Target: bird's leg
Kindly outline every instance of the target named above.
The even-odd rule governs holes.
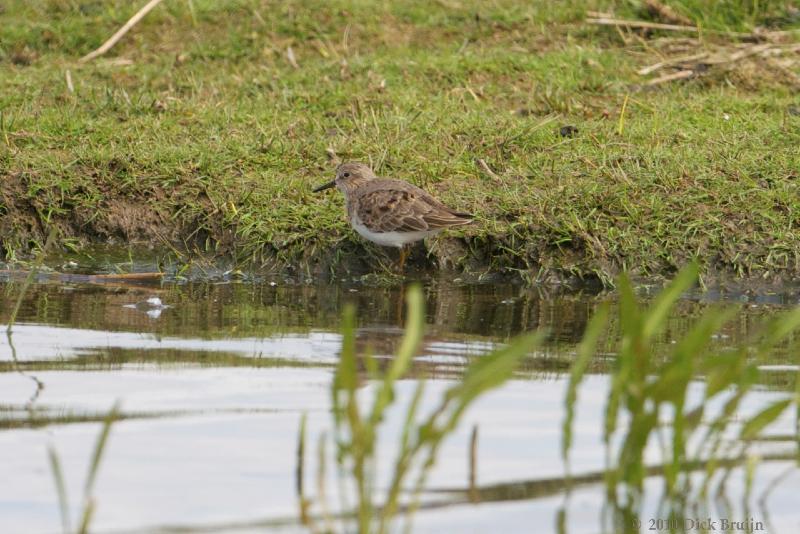
[[[399,272],[402,273],[404,269],[404,265],[407,258],[409,254],[409,250],[407,246],[403,244],[400,248],[398,267]]]

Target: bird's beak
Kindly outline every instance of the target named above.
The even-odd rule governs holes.
[[[336,183],[335,180],[334,180],[317,187],[312,190],[315,193],[334,187],[335,187]]]

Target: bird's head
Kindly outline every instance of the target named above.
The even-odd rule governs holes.
[[[334,187],[346,194],[346,193],[362,183],[377,178],[370,167],[364,164],[356,162],[347,162],[339,165],[336,169],[335,179],[332,181],[317,187],[312,191],[316,193]]]

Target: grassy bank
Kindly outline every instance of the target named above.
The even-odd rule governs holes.
[[[795,12],[782,2],[725,2],[715,17],[700,16],[699,2],[671,2],[677,12],[704,27],[701,34],[642,32],[585,23],[587,10],[611,11],[616,17],[655,20],[634,2],[543,2],[462,0],[434,2],[165,0],[106,55],[83,65],[76,60],[101,44],[144,3],[55,0],[10,0],[0,14],[0,237],[6,256],[17,257],[56,225],[65,247],[92,241],[139,241],[168,246],[318,272],[377,265],[380,255],[348,229],[338,195],[311,195],[310,186],[331,179],[334,159],[370,161],[380,174],[406,179],[426,188],[456,208],[477,214],[477,224],[428,243],[429,255],[417,251],[417,263],[433,262],[475,272],[511,271],[532,279],[608,278],[624,268],[641,275],[666,274],[696,256],[708,272],[750,277],[797,275],[800,270],[800,149],[800,53],[788,49],[800,34],[785,36],[769,58],[755,53],[733,62],[700,66],[690,79],[645,86],[668,69],[643,77],[636,70],[672,58],[706,53],[728,57],[760,43],[733,41],[724,31],[751,32],[757,24],[789,29],[800,26]],[[491,173],[475,164],[484,159]]]

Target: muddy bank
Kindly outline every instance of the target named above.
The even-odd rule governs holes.
[[[224,214],[210,205],[206,195],[195,195],[186,200],[196,205],[208,205],[208,209],[188,218],[174,208],[174,197],[166,204],[164,191],[149,191],[146,195],[107,196],[93,209],[84,209],[65,200],[55,211],[45,195],[31,197],[27,192],[24,176],[11,174],[0,185],[2,216],[0,223],[0,240],[5,260],[31,260],[34,251],[42,247],[51,228],[55,228],[58,239],[48,257],[56,257],[65,252],[108,247],[110,256],[119,256],[119,250],[129,247],[139,251],[147,250],[151,256],[169,255],[179,262],[205,265],[217,272],[232,271],[285,276],[299,280],[306,278],[331,278],[392,275],[399,252],[366,242],[348,228],[332,236],[330,231],[321,231],[318,239],[295,241],[280,239],[260,243],[258,248],[253,247],[252,240],[236,240],[236,224],[226,224]],[[466,281],[514,281],[552,285],[596,286],[609,285],[620,270],[610,262],[598,262],[582,255],[579,250],[549,249],[545,242],[525,242],[508,235],[441,235],[413,246],[407,264],[407,274],[426,277],[441,271]]]
[[[131,257],[144,258],[141,270],[165,269],[171,272],[193,273],[194,277],[251,276],[282,277],[291,283],[312,280],[360,280],[383,283],[401,280],[393,273],[399,252],[367,243],[346,227],[339,234],[321,230],[317,239],[295,241],[281,240],[262,242],[254,249],[252,238],[237,240],[238,226],[226,223],[220,210],[211,208],[199,215],[185,216],[170,203],[163,203],[165,192],[156,191],[144,196],[110,196],[102,201],[98,210],[70,209],[67,201],[57,211],[44,200],[26,194],[22,176],[10,176],[0,184],[2,215],[0,222],[0,242],[7,268],[19,261],[23,266],[44,243],[50,228],[56,228],[58,239],[48,254],[48,263],[56,272],[76,254],[105,259],[105,263],[89,266],[87,270],[105,272],[114,264],[123,271],[132,269],[127,263]],[[632,265],[622,257],[600,257],[579,244],[566,247],[549,245],[546,239],[523,240],[512,234],[469,235],[469,231],[462,235],[443,235],[413,245],[405,273],[410,278],[431,278],[443,275],[466,283],[505,282],[577,288],[611,287],[626,265],[631,276],[642,282],[659,282],[672,276],[679,266],[671,263]],[[745,291],[761,292],[794,284],[799,269],[787,267],[782,270],[738,272],[712,257],[705,258],[703,282]],[[208,196],[195,195],[190,202],[208,203]]]

